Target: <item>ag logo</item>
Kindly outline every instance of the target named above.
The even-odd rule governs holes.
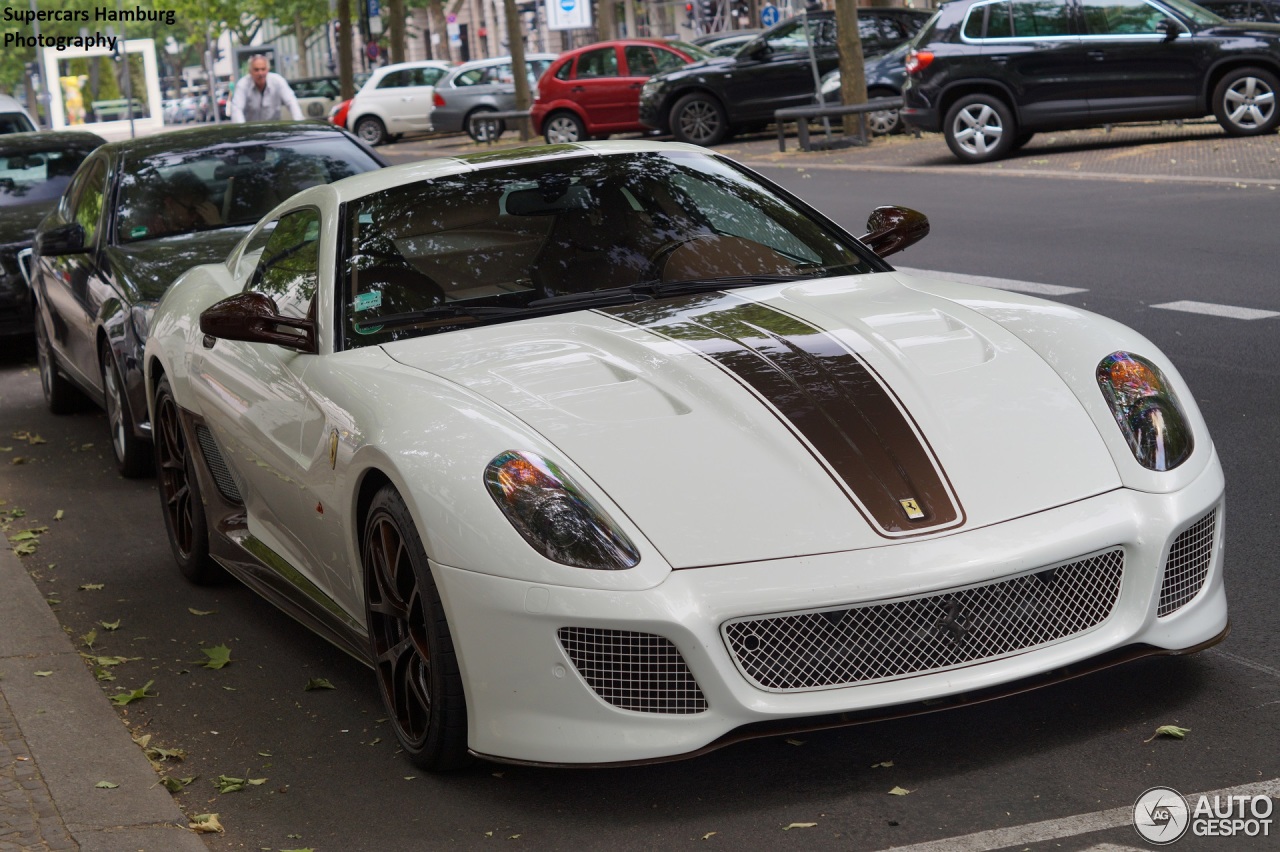
[[[1183,796],[1172,788],[1154,787],[1143,793],[1134,804],[1133,821],[1136,831],[1148,842],[1158,845],[1170,844],[1181,838],[1187,831],[1189,824],[1189,809]]]
[[[900,499],[899,502],[908,518],[912,520],[923,519],[924,513],[915,498]]]

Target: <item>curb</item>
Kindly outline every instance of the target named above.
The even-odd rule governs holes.
[[[0,533],[0,662],[0,754],[9,765],[0,765],[0,848],[17,841],[18,848],[79,849],[89,852],[113,852],[123,849],[163,852],[207,852],[205,842],[187,828],[187,820],[121,722],[20,561]],[[102,790],[94,785],[107,780],[119,786]],[[47,676],[35,676],[36,671],[53,672]]]

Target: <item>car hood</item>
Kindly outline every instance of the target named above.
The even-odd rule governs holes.
[[[1120,487],[1118,472],[1095,426],[1075,395],[1039,356],[997,323],[951,301],[901,287],[892,272],[676,298],[519,322],[389,344],[384,349],[396,361],[457,383],[503,407],[551,442],[624,512],[676,568],[853,550],[984,526],[1062,505]]]
[[[733,56],[715,56],[707,59],[698,61],[662,72],[651,77],[650,79],[660,81],[677,80],[706,73],[719,74],[731,69],[737,62],[737,58]]]
[[[108,262],[133,302],[159,299],[177,277],[191,267],[223,260],[251,227],[246,225],[191,233],[109,247],[106,253]]]
[[[0,207],[0,244],[9,245],[17,243],[30,243],[38,225],[59,199],[55,198],[42,202]]]

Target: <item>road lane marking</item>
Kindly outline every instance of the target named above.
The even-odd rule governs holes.
[[[1103,811],[1001,829],[990,830],[963,836],[899,847],[891,847],[892,852],[989,852],[1005,848],[1061,839],[1132,825],[1134,805],[1131,804]],[[1188,799],[1196,796],[1267,795],[1274,797],[1280,795],[1280,779],[1271,779],[1230,788],[1200,793],[1183,794]]]
[[[1017,280],[939,271],[925,270],[903,267],[896,267],[897,271],[908,274],[1006,290],[1048,296],[1060,296],[1088,292],[1087,288],[1080,288]]]
[[[1214,648],[1206,651],[1206,654],[1213,656],[1219,656],[1246,667],[1280,678],[1280,669],[1241,656],[1230,652]]]
[[[1265,319],[1280,316],[1280,312],[1224,305],[1188,300],[1151,305],[1154,308],[1238,319],[1248,320]]]

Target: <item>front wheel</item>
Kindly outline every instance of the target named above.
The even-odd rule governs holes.
[[[723,107],[714,97],[700,93],[692,93],[678,100],[672,109],[670,117],[670,125],[673,137],[680,142],[704,146],[716,145],[729,135],[728,120]]]
[[[461,676],[443,606],[412,516],[399,492],[387,484],[374,497],[363,531],[361,554],[365,575],[366,613],[370,647],[382,699],[403,750],[417,767],[434,772],[456,769],[468,764],[466,706]]]
[[[184,577],[195,585],[210,585],[226,578],[224,570],[214,562],[209,553],[208,529],[203,502],[180,412],[167,377],[161,376],[154,398],[154,464],[157,472],[158,488],[167,535],[175,561]]]
[[[1213,99],[1215,118],[1227,133],[1236,136],[1251,136],[1265,134],[1275,129],[1280,122],[1280,112],[1277,108],[1277,93],[1280,89],[1280,80],[1272,72],[1259,68],[1250,67],[1232,70],[1225,75],[1215,88]]]
[[[145,441],[136,435],[133,428],[134,423],[124,383],[110,347],[104,344],[100,352],[100,358],[104,396],[104,403],[110,431],[112,449],[121,475],[127,478],[139,478],[151,473],[152,457],[151,448],[147,446]]]
[[[388,137],[385,126],[381,120],[375,116],[363,116],[355,123],[355,133],[362,140],[372,146],[380,145],[387,141]]]
[[[43,395],[50,411],[55,414],[67,414],[75,412],[86,403],[85,398],[58,369],[56,356],[52,349],[38,305],[35,314],[35,332],[38,367]]]
[[[555,144],[574,143],[587,140],[587,135],[585,125],[577,116],[569,112],[558,112],[549,117],[546,121],[544,127],[544,138],[548,144]]]
[[[1008,106],[998,97],[984,93],[962,97],[949,109],[944,122],[943,130],[946,141],[953,154],[963,161],[971,163],[987,162],[1007,155],[1012,149],[1018,132],[1015,121]]]
[[[487,143],[495,140],[502,135],[505,130],[505,122],[500,119],[483,119],[484,114],[496,110],[488,109],[479,109],[471,113],[463,120],[468,134],[475,143]]]

